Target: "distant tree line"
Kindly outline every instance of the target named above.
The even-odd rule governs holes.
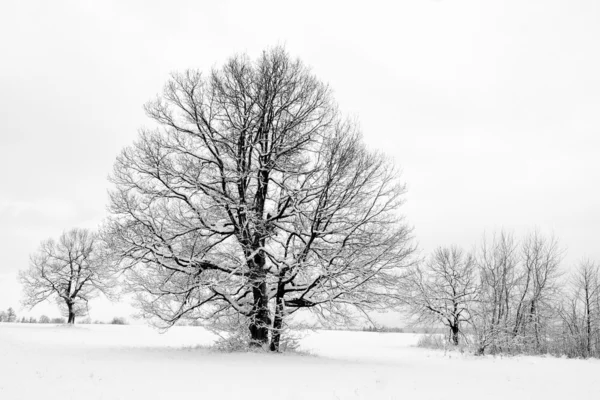
[[[0,311],[0,322],[15,323],[36,323],[47,324],[51,323],[56,324],[64,324],[66,320],[63,318],[52,318],[52,319],[45,315],[42,315],[39,320],[34,317],[24,317],[19,318],[12,307],[10,307],[5,311]]]
[[[51,318],[46,315],[41,315],[38,320],[34,316],[28,317],[24,317],[18,318],[13,308],[9,307],[6,311],[0,311],[0,322],[15,323],[44,324],[64,324],[68,322],[66,318],[62,317],[57,317]],[[102,324],[123,325],[127,325],[128,323],[126,319],[122,317],[113,317],[110,321],[92,320],[89,318],[82,319],[80,323],[85,324]]]
[[[535,231],[518,242],[513,235],[502,232],[484,240],[474,252],[468,253],[457,247],[444,247],[436,249],[432,254],[404,275],[403,288],[403,304],[416,324],[434,324],[446,326],[449,341],[453,346],[465,341],[477,354],[494,353],[554,354],[575,357],[600,357],[600,283],[599,264],[591,261],[583,261],[567,275],[560,267],[563,251],[554,237],[546,237]]]

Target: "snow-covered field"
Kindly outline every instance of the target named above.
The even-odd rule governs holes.
[[[193,399],[447,399],[600,399],[600,386],[596,383],[600,373],[600,362],[596,360],[574,360],[533,357],[477,357],[415,348],[418,335],[410,334],[328,331],[308,332],[301,341],[302,348],[312,355],[290,354],[223,353],[206,348],[214,339],[212,335],[197,327],[176,327],[163,335],[145,326],[80,325],[73,327],[27,324],[0,324],[0,400],[23,399]]]

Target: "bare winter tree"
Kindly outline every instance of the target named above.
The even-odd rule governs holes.
[[[57,242],[52,239],[42,242],[37,252],[32,255],[29,269],[19,272],[19,278],[22,284],[24,292],[23,304],[31,308],[46,300],[55,300],[63,308],[68,318],[68,323],[73,324],[77,315],[81,315],[87,308],[88,301],[99,292],[109,295],[112,282],[106,268],[103,250],[96,234],[84,229],[73,229],[62,234]]]
[[[17,316],[13,308],[11,307],[10,306],[7,310],[6,315],[6,322],[17,322]]]
[[[477,308],[473,310],[473,326],[478,337],[479,352],[483,353],[490,345],[493,351],[524,350],[539,352],[543,349],[542,330],[549,328],[558,292],[559,265],[562,258],[562,253],[555,238],[547,238],[536,232],[529,235],[519,244],[511,234],[502,232],[493,236],[491,241],[484,240],[479,253],[478,262],[481,289]]]
[[[488,346],[498,347],[511,325],[510,314],[518,278],[518,264],[519,260],[518,245],[513,236],[505,232],[494,234],[490,241],[485,237],[478,253],[477,262],[480,279],[480,289],[477,307],[472,309],[473,317],[471,321],[476,335],[478,346],[477,352],[482,354]]]
[[[203,320],[214,326],[232,319],[246,321],[251,344],[278,350],[285,317],[304,308],[326,318],[347,316],[351,309],[365,312],[388,305],[396,288],[400,269],[411,262],[410,232],[398,213],[404,191],[396,170],[384,157],[365,148],[355,124],[341,118],[326,86],[317,80],[299,60],[292,60],[282,48],[266,51],[255,63],[244,56],[235,57],[206,76],[195,70],[173,75],[161,96],[146,105],[147,114],[159,125],[155,130],[143,130],[138,141],[119,155],[112,178],[116,188],[111,197],[112,218],[106,228],[106,236],[119,256],[143,312],[159,318],[167,327],[183,317]]]
[[[570,355],[588,357],[600,355],[600,266],[588,260],[581,263],[571,277],[571,290],[565,297],[559,312],[566,330],[565,335],[566,349]]]
[[[525,345],[533,346],[536,352],[541,352],[543,330],[548,329],[548,324],[554,312],[558,291],[557,279],[560,277],[559,268],[563,253],[559,247],[557,239],[553,237],[547,238],[536,231],[526,237],[522,242],[521,257],[521,272],[517,289],[518,294],[515,304],[514,316],[512,317],[513,325],[513,336],[520,336],[525,341]]]
[[[406,275],[406,281],[405,302],[411,315],[416,317],[415,322],[420,323],[441,323],[449,329],[451,342],[455,345],[459,345],[459,339],[463,325],[470,321],[470,312],[478,295],[479,286],[475,258],[456,247],[436,249],[430,258],[421,266],[416,267]]]

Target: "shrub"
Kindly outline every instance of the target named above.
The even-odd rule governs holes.
[[[65,324],[66,322],[65,318],[59,317],[57,318],[55,318],[51,319],[51,323],[56,324]]]
[[[248,335],[245,332],[240,331],[227,334],[220,335],[220,339],[215,342],[214,347],[221,351],[229,352],[233,352],[248,351],[250,347]]]
[[[446,339],[443,335],[435,334],[425,334],[420,336],[416,347],[420,347],[432,349],[444,349],[444,350],[448,347],[448,343]]]
[[[110,324],[117,325],[126,325],[127,323],[127,321],[122,317],[115,317],[111,320]]]
[[[469,344],[470,340],[465,337],[461,341],[459,345],[455,345],[450,342],[448,336],[443,334],[426,334],[420,336],[416,346],[418,347],[448,351],[458,351],[462,353],[466,352],[470,352],[475,353],[475,350],[472,345]]]

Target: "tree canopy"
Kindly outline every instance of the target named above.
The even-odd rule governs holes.
[[[144,313],[170,325],[182,317],[199,319],[215,326],[236,320],[247,326],[251,345],[266,345],[277,351],[285,317],[304,308],[323,318],[346,317],[352,309],[365,312],[389,305],[398,289],[399,270],[412,262],[411,232],[399,212],[405,188],[399,180],[399,172],[384,155],[366,149],[356,124],[342,116],[332,98],[329,87],[319,81],[301,61],[292,59],[281,47],[265,51],[255,62],[244,56],[232,57],[224,66],[205,75],[194,70],[174,74],[161,95],[145,105],[146,113],[156,124],[155,129],[143,129],[137,142],[123,151],[115,163],[110,204],[111,218],[105,229],[106,240],[120,257],[120,265],[127,273],[129,285]]]

